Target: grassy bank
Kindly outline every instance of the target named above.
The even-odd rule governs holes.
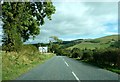
[[[102,65],[88,61],[81,61],[95,66],[111,71],[114,72],[118,74],[120,74],[120,69],[119,68],[114,66]]]
[[[85,63],[90,64],[94,66],[100,67],[100,68],[108,70],[115,73],[120,74],[120,69],[118,67],[105,65],[94,63],[96,62],[85,61],[87,60],[81,60],[78,58],[73,58],[79,61],[81,61]]]
[[[2,65],[2,69],[3,67],[2,72],[2,80],[10,80],[15,79],[21,75],[22,74],[26,72],[39,64],[42,64],[43,63],[48,59],[54,56],[54,54],[40,54],[34,46],[28,45],[30,46],[24,46],[22,50],[18,53],[14,52],[3,53],[2,56],[2,63],[3,61]]]

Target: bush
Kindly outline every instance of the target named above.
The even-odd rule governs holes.
[[[103,61],[104,57],[103,59],[104,50],[102,49],[95,49],[93,52],[93,61],[100,64],[103,64]]]
[[[62,53],[60,53],[64,56],[66,56],[70,57],[71,51],[67,49],[62,49]]]
[[[89,42],[94,43],[100,43],[100,41],[98,40],[92,40]]]
[[[97,49],[93,51],[93,61],[98,63],[99,64],[113,66],[120,66],[120,49],[116,48],[109,48],[105,49]]]
[[[81,59],[84,60],[91,60],[92,58],[93,52],[90,50],[85,48],[83,51],[83,54]]]
[[[113,42],[115,43],[111,43],[110,47],[115,48],[120,48],[120,40],[117,41]]]
[[[112,64],[116,65],[117,61],[117,57],[116,50],[114,49],[108,49],[103,53],[104,55],[103,54],[104,63],[110,65],[114,65]]]
[[[80,56],[80,49],[76,48],[73,48],[71,52],[71,56],[72,58],[76,58]]]

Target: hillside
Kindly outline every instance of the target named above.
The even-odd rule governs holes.
[[[89,49],[102,48],[106,48],[110,46],[110,44],[118,40],[118,35],[109,35],[111,36],[100,37],[102,38],[91,39],[87,39],[81,40],[81,42],[71,46],[67,47],[67,49],[71,49],[76,48],[83,49],[88,48]]]
[[[118,39],[118,35],[109,35],[111,36],[107,36],[95,39],[96,40],[98,40],[102,43],[106,43],[110,41],[117,41]]]
[[[90,49],[101,48],[105,48],[109,47],[111,43],[118,40],[118,35],[109,35],[111,36],[106,36],[94,39],[79,39],[68,41],[63,41],[63,43],[61,45],[62,48],[72,49],[75,48],[85,49],[86,48]],[[34,45],[38,48],[40,46],[49,46],[49,44],[47,43],[39,43],[35,44],[32,45]]]
[[[67,41],[63,41],[61,45],[63,48],[67,48],[73,46],[82,42],[84,40],[82,39],[76,39],[78,40]]]

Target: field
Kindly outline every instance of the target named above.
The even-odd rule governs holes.
[[[66,49],[71,49],[76,48],[83,49],[87,48],[88,49],[92,49],[99,48],[97,49],[101,48],[105,48],[109,47],[112,43],[118,40],[118,35],[110,35],[112,36],[107,36],[95,39],[87,40],[87,39],[82,41],[82,42],[72,46],[71,46]]]
[[[69,49],[77,48],[82,49],[86,49],[84,48],[90,49],[101,48],[105,48],[109,47],[109,44],[96,43],[92,43],[86,42],[88,43],[85,42],[83,43],[81,43],[68,48]]]
[[[109,35],[111,36],[107,36],[95,39],[96,40],[98,40],[102,43],[107,43],[111,41],[117,41],[118,39],[118,35]]]

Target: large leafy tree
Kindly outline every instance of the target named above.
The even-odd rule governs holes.
[[[3,33],[4,31],[3,40],[3,48],[7,51],[19,50],[16,48],[19,48],[22,43],[26,41],[30,38],[31,35],[33,38],[40,33],[40,28],[38,27],[44,24],[44,19],[47,18],[50,20],[51,20],[51,15],[55,13],[55,8],[52,3],[53,2],[48,1],[46,2],[4,2],[2,5],[2,20],[4,24],[3,25]]]

